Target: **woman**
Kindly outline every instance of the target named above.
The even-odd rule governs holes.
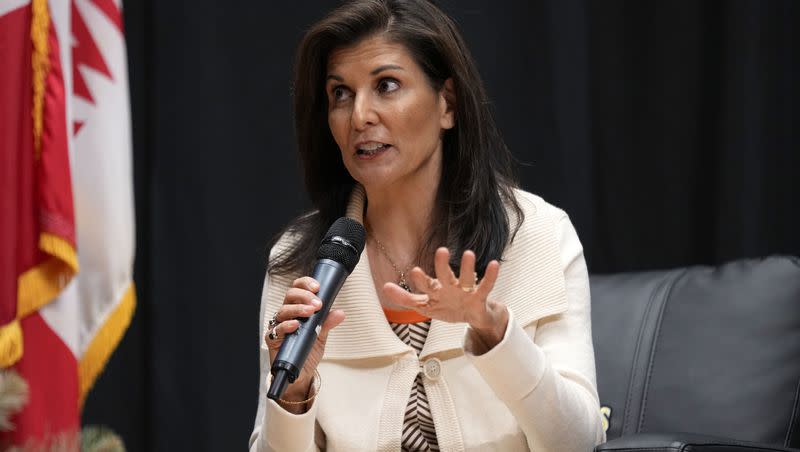
[[[496,130],[478,72],[453,21],[426,0],[361,0],[340,7],[310,29],[299,46],[295,84],[295,123],[306,186],[316,210],[292,223],[272,247],[261,307],[261,380],[258,410],[250,450],[497,450],[586,451],[604,440],[598,404],[590,323],[588,277],[580,243],[566,213],[515,187],[510,154]],[[314,295],[319,285],[309,277],[317,246],[330,224],[345,213],[363,222],[367,231],[366,250],[339,294],[301,374],[277,403],[266,398],[270,366],[284,337],[298,328],[297,318],[308,317],[321,306]]]

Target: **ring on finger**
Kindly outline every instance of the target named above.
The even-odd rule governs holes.
[[[278,339],[278,336],[276,328],[272,328],[269,333],[268,336],[269,340],[271,340],[273,341]]]
[[[275,328],[279,322],[278,322],[277,318],[277,314],[276,312],[268,322],[268,328],[271,330]]]
[[[467,287],[463,286],[461,287],[464,292],[470,293],[475,292],[478,281],[478,279],[477,272],[473,272],[473,280],[472,285]]]

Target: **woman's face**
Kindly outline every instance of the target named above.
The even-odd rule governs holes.
[[[390,42],[379,36],[366,39],[353,46],[332,51],[327,68],[326,92],[328,100],[328,123],[333,136],[340,149],[344,164],[352,177],[367,188],[388,188],[399,183],[438,183],[441,167],[443,130],[454,126],[453,110],[445,98],[451,99],[452,86],[449,80],[440,92],[433,89],[424,73],[403,45]]]

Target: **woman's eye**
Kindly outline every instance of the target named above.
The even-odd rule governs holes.
[[[347,99],[349,95],[349,91],[345,88],[341,86],[336,86],[332,91],[332,95],[335,101],[339,102]]]
[[[392,92],[398,89],[400,86],[398,81],[394,79],[390,78],[384,78],[379,81],[378,86],[378,92],[385,93]]]

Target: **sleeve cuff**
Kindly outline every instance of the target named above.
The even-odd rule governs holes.
[[[480,341],[470,327],[466,330],[464,344],[465,354],[500,400],[510,406],[521,400],[535,389],[544,375],[546,364],[546,358],[544,352],[532,340],[524,330],[516,321],[513,312],[509,309],[509,320],[503,339],[496,346],[482,354],[476,354]]]
[[[318,403],[313,403],[307,412],[299,415],[291,413],[285,410],[273,400],[267,399],[265,422],[261,432],[265,432],[264,441],[269,444],[271,450],[286,451],[296,450],[301,451],[314,450],[315,423]]]

